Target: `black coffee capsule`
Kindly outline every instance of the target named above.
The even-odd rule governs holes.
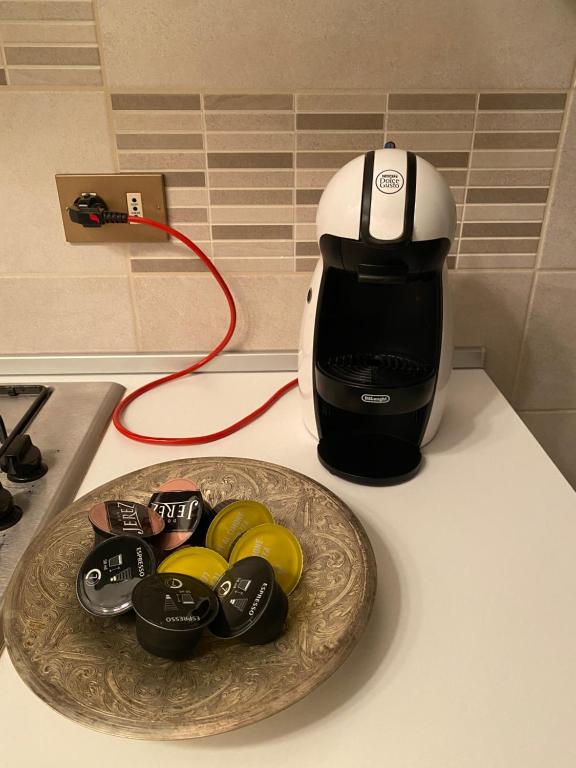
[[[153,550],[144,540],[131,536],[116,536],[105,540],[94,549],[85,559],[78,573],[76,586],[78,599],[85,610],[95,616],[104,617],[116,616],[128,612],[132,607],[132,593],[135,586],[143,579],[154,572],[156,564]]]
[[[249,644],[264,644],[273,640],[282,635],[288,611],[288,599],[276,581],[273,567],[261,557],[252,556],[240,560],[223,574],[214,588],[220,604],[220,610],[209,628],[213,634],[223,639],[238,638]]]
[[[173,550],[185,543],[192,545],[204,545],[206,533],[214,515],[212,509],[203,498],[200,490],[197,484],[185,478],[177,478],[165,482],[152,496],[148,504],[164,520],[164,530],[155,540],[155,546],[165,552]]]
[[[137,619],[136,628],[138,641],[144,649],[158,656],[174,659],[185,659],[193,655],[194,649],[202,634],[203,628],[213,620],[219,609],[218,601],[212,590],[202,582],[186,575],[174,573],[159,573],[144,579],[135,587],[132,598]]]

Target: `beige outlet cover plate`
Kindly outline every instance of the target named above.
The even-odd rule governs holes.
[[[106,202],[110,211],[127,212],[127,193],[138,192],[142,195],[143,216],[165,223],[167,219],[163,175],[159,173],[130,174],[126,173],[111,174],[87,175],[57,174],[55,178],[66,240],[70,243],[137,242],[162,242],[168,240],[168,235],[160,230],[140,224],[111,224],[96,228],[85,228],[70,221],[67,209],[83,192],[95,192]]]

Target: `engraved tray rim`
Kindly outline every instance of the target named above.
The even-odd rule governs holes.
[[[100,732],[134,739],[157,740],[195,739],[231,731],[263,720],[285,709],[305,697],[333,674],[347,658],[362,635],[371,615],[376,591],[376,564],[372,546],[361,523],[349,507],[335,494],[317,481],[301,473],[284,466],[251,458],[209,456],[170,460],[138,469],[109,481],[92,490],[62,510],[42,528],[43,534],[30,543],[14,572],[5,594],[3,620],[6,647],[13,665],[23,682],[41,699],[57,712],[78,723]],[[324,662],[311,673],[309,669],[291,688],[280,688],[264,710],[254,709],[243,717],[237,713],[213,722],[197,724],[192,721],[178,724],[154,721],[153,717],[148,719],[146,727],[136,727],[130,718],[122,718],[109,712],[96,712],[69,701],[65,696],[59,695],[55,685],[40,677],[22,642],[22,631],[19,620],[19,605],[26,580],[37,557],[42,553],[46,536],[58,530],[61,518],[83,510],[100,500],[108,498],[111,490],[121,482],[142,481],[146,474],[179,468],[177,476],[195,476],[195,466],[224,464],[223,470],[233,469],[235,465],[244,469],[252,467],[283,474],[288,477],[313,486],[318,492],[337,505],[340,516],[353,531],[363,560],[358,566],[363,578],[361,598],[343,639]],[[157,659],[160,665],[183,663]]]

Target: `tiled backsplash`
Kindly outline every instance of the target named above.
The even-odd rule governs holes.
[[[439,168],[450,185],[457,204],[459,226],[448,263],[456,269],[534,268],[567,92],[515,93],[418,93],[231,94],[129,93],[111,93],[111,102],[119,170],[163,171],[167,182],[170,220],[211,254],[222,268],[237,271],[312,271],[319,253],[314,224],[317,203],[325,185],[337,169],[361,152],[382,147],[387,140],[414,151]],[[148,265],[138,258],[131,263],[133,271],[199,271],[202,264],[177,258],[154,258]]]
[[[68,246],[64,241],[53,174],[153,170],[165,174],[170,222],[198,242],[226,275],[239,304],[239,326],[231,348],[239,350],[296,349],[301,309],[318,252],[314,223],[319,196],[334,172],[350,159],[389,140],[432,161],[450,184],[457,204],[458,230],[450,255],[457,344],[487,347],[487,370],[566,473],[576,483],[576,387],[574,201],[576,194],[576,103],[573,97],[576,59],[576,6],[563,0],[513,0],[509,3],[415,0],[408,11],[389,0],[363,0],[362,5],[344,0],[166,2],[145,0],[0,0],[0,229],[0,353],[200,351],[219,339],[227,311],[209,274],[177,243]],[[41,201],[30,221],[31,201]]]

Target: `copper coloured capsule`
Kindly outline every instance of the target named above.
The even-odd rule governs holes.
[[[158,535],[164,528],[164,520],[151,508],[135,502],[122,500],[111,500],[96,504],[89,512],[88,516],[98,540],[106,539],[117,535],[130,535],[148,539]]]

